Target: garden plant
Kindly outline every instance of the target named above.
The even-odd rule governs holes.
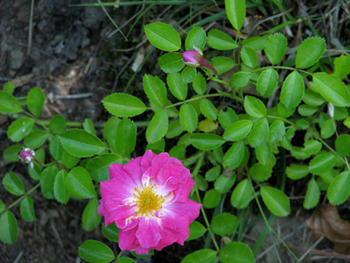
[[[163,51],[157,62],[164,75],[160,76],[145,74],[143,78],[143,97],[117,91],[103,98],[101,106],[111,115],[99,133],[90,119],[84,120],[83,129],[71,128],[68,120],[57,114],[47,121],[41,118],[46,98],[40,87],[32,88],[24,100],[14,97],[14,85],[9,81],[0,92],[0,112],[14,118],[6,134],[13,143],[2,154],[7,161],[20,161],[28,165],[28,175],[37,185],[28,190],[14,171],[8,172],[1,182],[7,191],[19,197],[13,204],[0,199],[0,240],[8,244],[14,244],[18,236],[17,220],[11,209],[18,205],[23,218],[30,223],[36,219],[32,192],[39,187],[44,197],[66,205],[70,199],[89,199],[80,220],[86,232],[101,227],[104,237],[119,244],[118,255],[102,241],[86,240],[78,249],[80,257],[89,262],[135,262],[134,257],[149,257],[176,242],[186,247],[190,240],[205,239],[203,247],[188,254],[181,262],[226,263],[255,262],[255,255],[268,234],[276,236],[297,263],[298,258],[271,227],[275,217],[288,217],[291,213],[291,202],[287,192],[287,182],[304,182],[303,208],[309,210],[324,202],[337,206],[346,202],[350,193],[350,168],[347,158],[350,154],[350,119],[348,109],[350,102],[349,82],[344,81],[350,72],[350,56],[344,54],[330,59],[327,55],[325,39],[315,36],[304,39],[291,56],[287,57],[287,38],[281,33],[270,33],[246,38],[241,32],[246,16],[246,2],[242,0],[225,0],[225,9],[229,25],[237,33],[234,38],[223,30],[213,29],[205,31],[203,27],[194,25],[186,31],[178,30],[164,22],[151,22],[143,28],[148,40],[156,49]],[[257,207],[266,225],[266,230],[252,248],[245,243],[243,234],[250,224],[247,215],[253,205]],[[296,135],[303,140],[296,145],[293,140]],[[125,257],[124,250],[133,251],[131,256]],[[248,86],[254,89],[253,93],[246,92]],[[135,150],[145,153],[137,157]]]

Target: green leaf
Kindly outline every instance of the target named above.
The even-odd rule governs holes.
[[[302,165],[291,164],[291,165],[287,167],[286,171],[287,177],[293,180],[298,180],[304,177],[309,174],[309,170],[308,166]]]
[[[81,199],[85,199],[92,198],[96,197],[96,192],[90,175],[88,171],[82,167],[79,166],[74,168],[67,175],[65,183],[67,188],[71,194],[73,198]]]
[[[273,142],[277,141],[275,142],[281,141],[283,137],[285,134],[285,126],[283,121],[281,120],[275,120],[271,125],[269,129],[269,141]]]
[[[207,133],[197,133],[191,135],[190,140],[191,144],[198,149],[203,150],[210,150],[215,149],[219,147],[226,142],[225,141],[221,136],[215,134]]]
[[[202,224],[196,221],[194,221],[190,224],[189,229],[190,235],[188,239],[185,241],[188,241],[196,239],[204,235],[204,234],[207,230]]]
[[[268,141],[266,141],[266,142],[256,147],[255,150],[256,156],[260,164],[265,165],[270,161],[272,152],[271,151],[270,145]]]
[[[167,96],[166,87],[163,81],[158,78],[157,76],[145,75],[144,74],[143,81],[143,86],[146,94],[149,100],[155,105],[161,107],[167,105],[167,100],[168,102]]]
[[[18,160],[18,153],[21,149],[24,146],[21,144],[17,144],[15,145],[11,145],[6,148],[3,153],[3,158],[8,161],[11,162],[17,162]]]
[[[107,226],[103,225],[102,230],[103,235],[108,239],[112,241],[117,242],[119,241],[119,232],[120,230],[116,227],[115,223],[113,223]]]
[[[346,201],[350,194],[350,173],[349,171],[345,171],[338,175],[336,177],[331,183],[328,189],[327,196],[327,197],[331,204],[336,205],[340,205],[344,203]]]
[[[251,184],[248,179],[244,179],[236,186],[231,196],[230,200],[232,205],[237,208],[240,209],[247,207],[251,200],[254,199],[253,190]]]
[[[235,141],[240,140],[246,137],[249,133],[250,132],[253,125],[252,121],[248,120],[240,120],[230,125],[225,131],[223,135],[223,138],[226,140]]]
[[[253,117],[260,118],[265,116],[267,112],[266,108],[263,102],[260,100],[254,97],[250,96],[245,96],[244,105],[245,110],[249,115]]]
[[[194,49],[194,45],[199,48],[202,49],[203,49],[206,43],[207,37],[205,32],[203,28],[201,27],[195,27],[191,29],[186,38],[185,43],[186,50],[192,50]]]
[[[0,213],[2,213],[6,208],[6,207],[2,200],[0,200]]]
[[[137,258],[148,258],[154,255],[154,251],[152,248],[147,255],[141,254],[142,255],[138,255],[135,251],[133,251],[130,253]]]
[[[54,190],[54,195],[56,200],[61,203],[66,204],[67,204],[68,201],[70,197],[70,193],[67,188],[65,184],[65,181],[67,177],[68,173],[66,170],[60,170],[57,174],[55,178],[53,190]]]
[[[295,111],[296,108],[294,107],[290,108],[286,108],[285,106],[280,103],[279,102],[277,109],[278,107],[278,114],[280,117],[287,118],[293,115]]]
[[[134,122],[127,118],[123,118],[119,123],[117,128],[116,135],[116,147],[117,151],[125,155],[125,156],[129,156],[131,152],[133,152],[134,149],[136,145],[137,131],[136,124],[135,126]]]
[[[243,63],[245,63],[248,67],[253,68],[258,65],[258,58],[256,53],[252,48],[248,47],[243,47],[243,49],[241,51],[241,56]]]
[[[63,147],[66,151],[74,156],[79,157],[90,157],[101,152],[105,149],[105,145],[99,138],[92,134],[83,130],[77,129],[71,129],[59,135],[59,140]]]
[[[251,77],[251,73],[246,71],[241,71],[234,73],[232,76],[232,83],[236,88],[240,88],[243,87],[247,85]]]
[[[225,111],[221,110],[219,113],[218,119],[222,127],[225,129],[235,122],[238,121],[238,118],[236,114],[232,108],[228,107],[225,113]]]
[[[235,169],[239,166],[243,159],[244,155],[244,145],[243,141],[240,141],[236,142],[228,149],[223,158],[223,162],[222,165],[224,168],[231,169]]]
[[[266,35],[250,37],[242,40],[242,45],[244,46],[248,46],[252,48],[256,51],[263,50],[265,46],[265,44],[268,38],[271,34],[264,34]]]
[[[213,48],[219,50],[229,50],[234,49],[239,46],[237,44],[229,35],[221,31],[216,29],[213,29],[209,31],[208,36],[208,44]]]
[[[302,69],[310,67],[316,63],[317,63],[324,53],[326,47],[325,40],[324,38],[316,37],[312,37],[303,41],[299,47],[297,51],[295,62],[297,68],[302,68]]]
[[[266,118],[263,118],[255,124],[252,130],[249,135],[249,144],[254,148],[259,146],[265,143],[267,140],[269,136],[269,127],[268,122]]]
[[[207,171],[205,175],[205,179],[209,182],[211,181],[215,181],[218,176],[219,176],[221,169],[220,165],[216,165],[216,166]]]
[[[350,156],[350,135],[344,134],[342,134],[338,136],[335,142],[335,147],[337,152],[341,157]]]
[[[136,261],[128,257],[121,257],[115,262],[118,263],[137,263]]]
[[[326,139],[332,136],[335,132],[335,124],[332,119],[327,119],[323,124],[321,128],[321,137],[325,139]]]
[[[14,94],[13,93],[15,89],[15,87],[14,83],[9,81],[10,82],[6,82],[5,85],[4,85],[2,90],[10,94]]]
[[[306,120],[304,119],[300,119],[295,122],[295,127],[302,130],[306,130],[309,126],[310,123]]]
[[[218,74],[221,74],[230,70],[234,67],[235,63],[233,60],[227,57],[223,57],[219,56],[211,59],[213,66],[217,71]]]
[[[80,160],[80,158],[78,157],[76,157],[67,152],[66,150],[62,148],[62,161],[64,166],[69,169],[73,168]]]
[[[197,128],[198,120],[197,114],[195,108],[190,104],[186,103],[186,104],[181,105],[179,114],[181,126],[182,126],[184,130],[190,133],[192,133]]]
[[[167,82],[169,89],[174,96],[176,98],[180,100],[185,100],[187,96],[188,91],[188,87],[186,83],[182,80],[180,73],[175,72],[177,73],[172,73],[168,74],[167,78]]]
[[[272,95],[276,88],[278,84],[278,80],[279,76],[276,70],[270,68],[265,70],[260,74],[260,75],[257,82],[257,91],[265,98],[269,97]]]
[[[59,137],[56,135],[51,141],[49,147],[50,154],[51,154],[53,158],[57,161],[59,161],[63,158],[62,157],[63,148],[59,141]]]
[[[272,175],[272,169],[271,165],[263,165],[260,163],[255,163],[254,165],[250,167],[248,174],[255,180],[259,182],[263,182],[268,180]]]
[[[319,106],[325,102],[325,101],[320,94],[315,92],[310,89],[306,89],[304,93],[304,95],[302,99],[307,105],[314,106]]]
[[[310,161],[309,167],[309,171],[314,174],[319,175],[329,172],[334,166],[336,161],[335,157],[332,153],[326,152],[328,153],[323,153],[318,155]]]
[[[198,250],[192,253],[187,255],[181,262],[182,263],[214,263],[216,262],[217,252],[213,250],[209,249],[200,249],[202,250]]]
[[[86,231],[91,231],[96,228],[99,224],[101,220],[102,217],[97,213],[97,209],[100,203],[99,202],[97,198],[92,198],[94,199],[91,199],[84,209],[82,217],[82,222],[83,226]]]
[[[85,118],[84,122],[83,123],[83,129],[88,132],[94,135],[96,135],[96,131],[93,123],[91,119],[89,118]]]
[[[58,170],[57,166],[53,165],[48,167],[42,172],[40,180],[41,188],[43,194],[47,199],[51,199],[54,198],[54,191],[53,193],[54,187],[54,183],[56,178],[55,178],[58,172]]]
[[[102,101],[102,102],[107,111],[116,116],[121,117],[131,117],[139,115],[143,113],[147,108],[143,102],[139,99],[138,98],[131,95],[119,93],[115,93],[105,97]]]
[[[164,23],[160,22],[156,22],[145,26],[144,29],[146,35],[151,44],[155,46],[157,48],[164,51],[176,51],[180,49],[181,47],[181,39],[179,35],[174,28]]]
[[[154,143],[158,141],[165,136],[166,133],[168,129],[168,118],[167,114],[164,110],[160,110],[155,113],[150,122],[147,128],[146,133],[146,138],[149,144],[150,143]]]
[[[109,166],[114,163],[119,163],[122,161],[121,157],[115,154],[111,153],[106,153],[108,154],[104,154],[97,156],[89,161],[86,166],[87,171],[89,172],[93,180],[100,182],[104,181],[109,180]]]
[[[203,201],[203,206],[206,208],[213,208],[217,206],[220,201],[221,197],[220,191],[216,189],[212,189],[208,191],[205,194]]]
[[[319,110],[318,107],[305,104],[301,104],[303,105],[299,105],[298,109],[298,113],[302,116],[310,116],[314,114]]]
[[[0,111],[4,113],[9,113],[9,114],[13,113],[17,113],[22,112],[22,108],[20,104],[16,98],[10,94],[4,91],[1,91],[0,89]]]
[[[281,33],[277,33],[270,36],[269,36],[264,49],[267,57],[272,64],[276,64],[280,63],[283,59],[287,48],[287,40]]]
[[[222,236],[229,235],[233,234],[236,230],[239,224],[239,220],[233,215],[229,213],[224,213],[220,214],[215,217],[214,218],[211,223],[211,227],[214,233],[219,235]]]
[[[255,259],[253,254],[250,248],[245,244],[241,242],[230,242],[221,249],[220,254],[220,260],[224,263],[254,263]]]
[[[43,91],[40,88],[36,87],[32,89],[31,89],[28,94],[27,97],[27,105],[29,110],[34,116],[39,117],[42,113],[43,108],[45,101],[45,95]]]
[[[30,133],[35,121],[32,119],[25,117],[18,119],[11,124],[8,129],[7,134],[10,139],[14,142],[17,142],[21,140]]]
[[[310,155],[317,154],[322,148],[322,144],[319,142],[315,140],[310,140],[305,142],[304,143],[304,148],[301,150],[305,153]]]
[[[342,107],[346,106],[350,106],[350,95],[349,90],[341,80],[337,77],[333,75],[330,75],[326,73],[320,73],[322,72],[318,73],[314,73],[313,76],[313,81],[318,92],[321,94],[324,99],[330,102],[335,106],[339,106]]]
[[[207,118],[211,120],[216,120],[217,118],[217,110],[216,108],[211,101],[207,99],[203,99],[200,104],[200,109],[202,114]]]
[[[264,202],[267,207],[274,215],[283,217],[288,215],[290,212],[290,202],[288,198],[281,190],[274,188],[270,186],[261,186],[261,195]]]
[[[214,184],[214,188],[220,191],[221,194],[225,194],[226,193],[231,189],[234,184],[236,180],[236,175],[235,173],[231,176],[220,175],[217,179]]]
[[[289,74],[283,84],[280,98],[280,102],[286,107],[289,109],[298,106],[301,101],[302,98],[304,93],[304,82],[302,77],[297,71],[293,71],[293,72]]]
[[[193,83],[193,88],[197,94],[203,95],[206,90],[206,88],[207,84],[205,79],[201,73],[199,72],[198,72],[194,79],[192,85]]]
[[[2,181],[2,183],[6,190],[12,194],[17,196],[22,195],[25,193],[25,188],[23,183],[19,177],[13,172],[9,172],[11,173],[6,174]]]
[[[35,149],[43,145],[48,137],[48,133],[45,131],[39,130],[35,130],[37,131],[32,132],[25,137],[24,142],[25,146],[32,149]]]
[[[30,176],[33,180],[40,180],[41,174],[41,168],[40,164],[39,164],[36,162],[34,162],[34,169],[28,169],[28,172]],[[27,166],[30,167],[30,164]]]
[[[158,63],[161,69],[166,73],[172,73],[179,72],[185,65],[184,61],[183,60],[182,54],[177,52],[170,52],[172,53],[167,53],[163,55],[159,58]]]
[[[101,242],[94,240],[86,240],[78,249],[78,253],[81,258],[89,262],[98,263],[107,263],[115,259],[115,257],[113,251],[106,245]]]
[[[191,82],[195,79],[197,72],[196,68],[194,68],[186,66],[182,71],[181,74],[182,81],[186,83],[190,83]]]
[[[349,76],[350,70],[350,56],[348,55],[346,56],[345,57],[343,53],[340,57],[335,58],[334,63],[334,72],[333,74],[341,79],[343,79],[347,77],[348,74]]]
[[[320,191],[317,183],[314,178],[311,178],[309,182],[308,183],[307,190],[303,205],[305,209],[309,209],[313,208],[318,204],[320,197]]]
[[[55,134],[59,134],[63,132],[65,130],[66,126],[66,122],[65,118],[60,115],[54,115],[50,120],[49,127],[51,131]]]
[[[168,138],[170,139],[180,135],[184,130],[181,125],[179,120],[175,120],[175,121],[170,122],[166,136],[166,138]]]
[[[29,222],[31,222],[35,220],[36,219],[35,215],[34,210],[33,198],[30,196],[26,196],[22,201],[20,205],[20,211],[23,218],[24,219]]]
[[[246,14],[246,8],[245,1],[243,0],[237,0],[233,1],[229,0],[225,0],[225,8],[227,16],[230,22],[234,28],[238,31],[240,31],[244,23],[245,18]]]
[[[18,235],[18,227],[16,218],[11,211],[7,211],[1,215],[0,220],[0,227],[1,231],[0,232],[0,240],[2,241],[6,244],[14,244],[17,239]]]

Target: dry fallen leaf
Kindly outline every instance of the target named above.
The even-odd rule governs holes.
[[[311,217],[305,220],[305,224],[315,233],[316,238],[319,238],[324,235],[326,237],[334,244],[334,250],[339,253],[346,254],[350,254],[350,223],[340,218],[336,207],[331,204],[323,204],[317,206],[313,213]]]

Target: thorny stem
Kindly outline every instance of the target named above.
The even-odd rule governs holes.
[[[205,98],[212,97],[224,96],[227,97],[231,98],[233,97],[225,93],[217,93],[215,94],[209,94],[200,96],[186,100],[170,105],[163,107],[165,108],[169,108],[174,107],[190,102]]]
[[[40,186],[41,183],[40,182],[36,185],[30,190],[24,194],[10,205],[3,211],[0,214],[0,218],[1,216],[1,215],[9,210],[14,206],[21,201],[27,196],[29,195]]]
[[[215,247],[218,252],[220,251],[220,249],[216,241],[213,233],[212,232],[209,221],[206,215],[205,211],[202,206],[200,209],[204,219],[206,225],[212,239]],[[203,150],[202,156],[199,159],[193,171],[193,176],[196,182],[196,180],[198,172],[204,161],[205,153]],[[198,200],[202,203],[200,197],[197,185],[195,188],[195,189]]]

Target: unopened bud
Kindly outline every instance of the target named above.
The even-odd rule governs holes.
[[[33,161],[35,161],[35,153],[32,149],[28,148],[22,147],[18,154],[18,160],[26,164],[30,164],[31,168],[33,168]]]
[[[200,66],[202,61],[203,57],[198,51],[192,50],[188,50],[190,51],[183,52],[182,54],[184,61],[187,66],[196,68],[196,67]]]

